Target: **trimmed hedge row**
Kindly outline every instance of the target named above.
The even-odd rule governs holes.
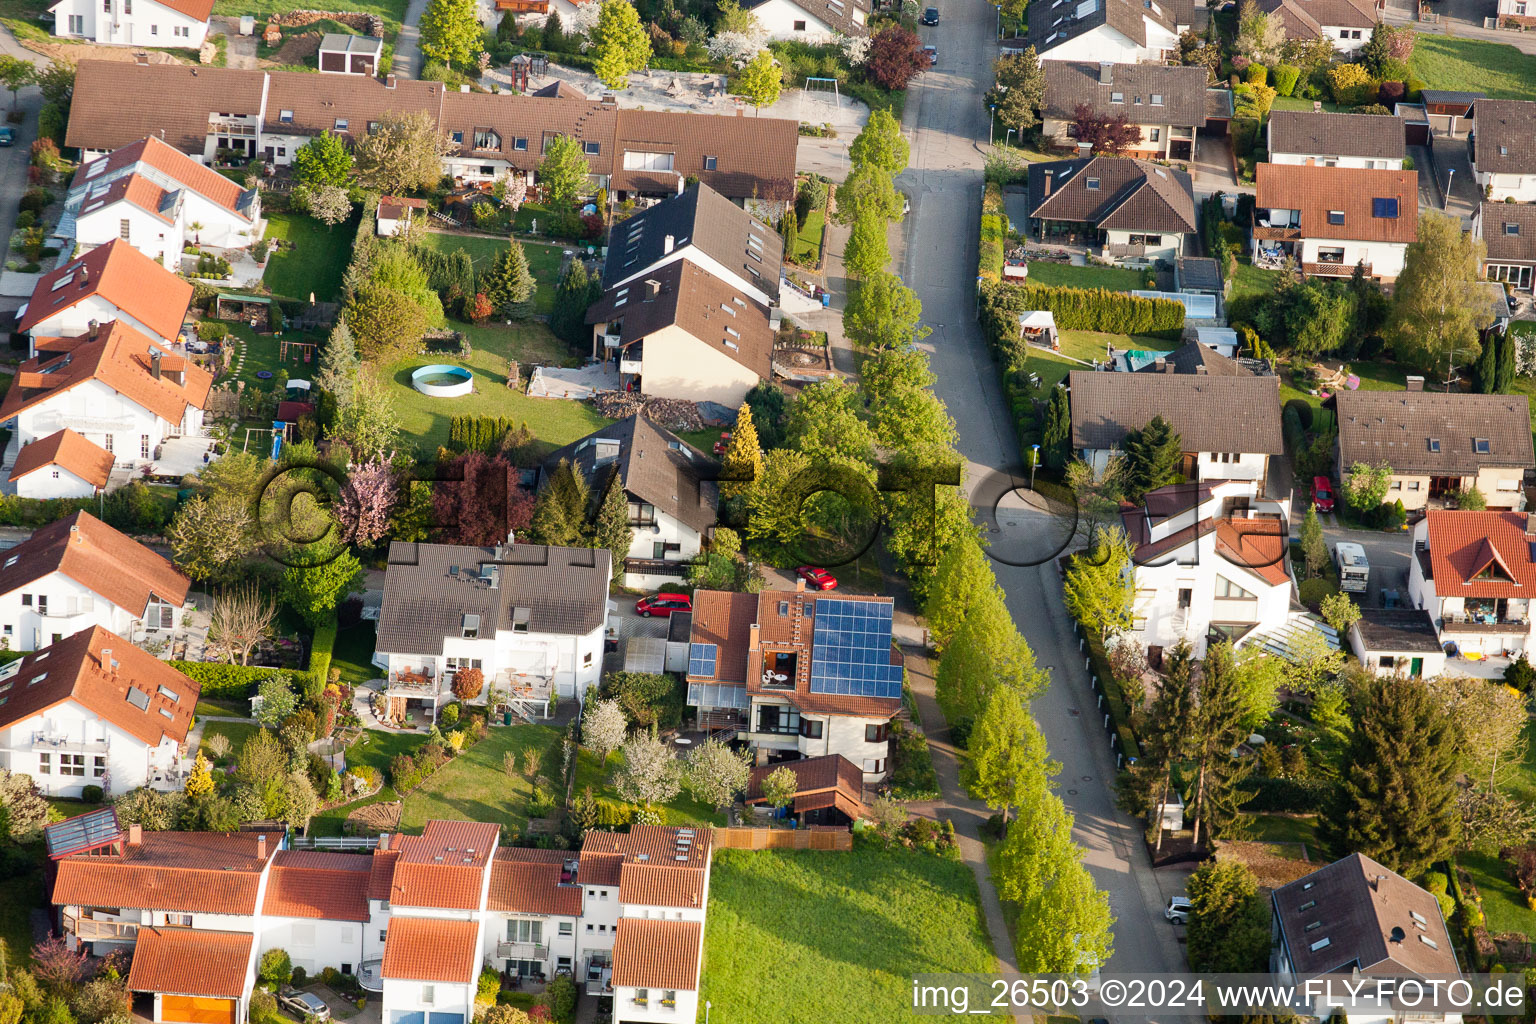
[[[1151,299],[1117,291],[1036,285],[1017,286],[1024,304],[1017,311],[1046,310],[1053,312],[1058,329],[1158,336],[1167,340],[1178,340],[1182,335],[1185,319],[1185,306],[1173,299]]]
[[[1322,811],[1331,789],[1330,784],[1324,780],[1312,779],[1296,779],[1259,776],[1247,780],[1246,784],[1252,786],[1255,795],[1242,806],[1244,812],[1273,812],[1310,813]]]
[[[333,613],[327,622],[315,629],[309,660],[309,682],[305,689],[318,697],[326,684],[338,631],[337,616]]]
[[[995,182],[988,182],[985,187],[980,227],[980,241],[979,274],[984,281],[999,282],[1003,277],[1006,237],[1006,217],[1001,186]]]
[[[202,662],[171,661],[169,665],[200,684],[201,696],[218,699],[244,699],[252,695],[256,687],[264,680],[272,676],[285,674],[283,670],[273,668]]]
[[[1083,629],[1078,625],[1079,634],[1087,633],[1085,646],[1093,675],[1097,677],[1105,695],[1108,708],[1118,736],[1122,753],[1128,758],[1140,758],[1139,745],[1131,725],[1131,715],[1123,693],[1121,682],[1113,672],[1101,643],[1096,635]]]

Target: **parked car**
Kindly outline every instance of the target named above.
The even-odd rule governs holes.
[[[1176,924],[1187,924],[1191,905],[1190,900],[1186,897],[1176,897],[1169,898],[1164,914],[1166,920]]]
[[[640,599],[636,605],[636,613],[642,617],[668,617],[675,612],[692,612],[692,601],[689,595],[670,593],[664,593]]]
[[[331,1017],[330,1009],[322,999],[312,993],[286,989],[279,996],[279,1004],[302,1021],[312,1018],[319,1021],[329,1021]]]
[[[940,17],[938,7],[926,7],[921,16],[920,21],[921,25],[931,26],[939,24]]]
[[[14,143],[14,129],[7,127],[0,127],[0,147],[11,147]]]
[[[802,565],[795,570],[798,576],[805,581],[809,589],[824,591],[837,589],[838,580],[823,568]]]
[[[1330,480],[1324,476],[1314,476],[1312,483],[1312,502],[1320,512],[1333,512],[1335,503],[1334,492]]]
[[[938,58],[937,46],[929,44],[922,47],[922,52],[928,57],[930,67],[936,66]]]
[[[911,210],[910,196],[904,192],[899,193],[902,197],[903,211],[903,216],[910,214]]]

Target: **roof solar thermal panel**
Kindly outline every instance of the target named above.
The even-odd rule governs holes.
[[[697,643],[690,646],[689,674],[699,676],[713,676],[716,671],[717,655],[718,649],[716,644],[701,644]]]

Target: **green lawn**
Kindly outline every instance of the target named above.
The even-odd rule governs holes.
[[[318,373],[321,348],[316,347],[308,364],[303,360],[303,350],[297,347],[289,347],[287,359],[282,359],[281,339],[271,335],[259,335],[245,324],[227,323],[231,337],[225,344],[243,344],[245,355],[236,378],[245,382],[247,387],[271,390],[277,386],[276,375],[282,370],[289,377],[311,379]],[[284,335],[290,340],[302,339],[320,344],[324,342],[323,336],[289,332]],[[256,376],[261,370],[273,373],[273,378],[261,379]]]
[[[238,755],[244,744],[261,726],[253,722],[214,722],[204,722],[201,746],[199,750],[213,760],[214,756],[209,747],[209,740],[216,735],[224,735],[230,740],[230,750],[226,760],[232,762]]]
[[[1314,101],[1296,97],[1282,97],[1276,96],[1271,105],[1271,110],[1282,110],[1311,112],[1314,108]],[[1322,101],[1322,109],[1326,112],[1334,112],[1341,109],[1338,105],[1330,101]]]
[[[264,23],[268,15],[278,12],[286,12],[293,9],[292,4],[276,0],[215,0],[214,15],[230,15],[255,14],[258,23]],[[386,23],[386,39],[392,40],[399,30],[407,5],[406,0],[362,0],[356,3],[350,3],[343,9],[379,15]]]
[[[434,773],[428,781],[404,799],[401,823],[403,828],[420,829],[431,819],[487,821],[525,826],[528,819],[528,803],[533,787],[523,775],[508,776],[503,769],[504,754],[512,751],[521,760],[523,750],[533,746],[544,752],[540,773],[560,785],[561,730],[553,726],[525,725],[490,729],[488,737]]]
[[[1106,333],[1076,330],[1061,330],[1060,334],[1061,354],[1083,360],[1103,360],[1107,358],[1107,348],[1111,343],[1121,352],[1128,350],[1142,350],[1165,351],[1171,350],[1173,344],[1163,339],[1144,336]]]
[[[356,742],[346,749],[345,759],[348,766],[366,764],[372,767],[387,781],[390,760],[398,754],[412,752],[425,741],[425,734],[369,730],[365,730]],[[399,799],[397,794],[386,784],[380,791],[371,797],[322,811],[310,823],[310,835],[337,836],[342,835],[342,823],[352,811],[369,804]]]
[[[548,353],[566,351],[542,323],[523,323],[501,328],[469,328],[473,350],[469,357],[411,356],[386,370],[387,379],[395,384],[394,397],[404,436],[413,439],[418,455],[432,457],[439,445],[447,445],[451,418],[456,415],[504,416],[526,422],[545,453],[594,431],[608,422],[584,402],[560,399],[532,398],[505,385],[509,357],[515,354],[524,367],[531,362],[549,362]],[[444,362],[466,366],[476,373],[476,392],[460,398],[434,398],[416,391],[410,382],[410,372],[423,365]]]
[[[1480,893],[1489,931],[1494,934],[1517,933],[1528,936],[1536,934],[1536,913],[1528,908],[1524,897],[1515,883],[1510,879],[1507,866],[1496,857],[1467,852],[1457,855],[1457,861],[1467,871]]]
[[[1409,61],[1411,72],[1433,89],[1480,92],[1492,98],[1529,99],[1536,93],[1536,56],[1525,54],[1511,45],[1467,38],[1458,38],[1420,33],[1416,35],[1414,49]]]
[[[594,752],[584,747],[578,753],[576,786],[574,793],[579,794],[589,786],[598,800],[617,808],[626,804],[610,786],[611,771],[621,763],[621,755],[617,752],[611,753],[606,762],[600,762]],[[673,800],[657,808],[662,815],[665,824],[680,825],[703,823],[722,825],[726,823],[724,817],[708,805],[695,800],[684,790]]]
[[[335,301],[339,293],[343,274],[351,256],[350,249],[356,234],[358,219],[356,215],[333,228],[328,228],[308,215],[288,212],[267,213],[268,225],[265,238],[293,243],[293,249],[283,248],[270,256],[263,281],[273,295],[307,301],[312,292],[319,301]],[[365,11],[375,9],[366,3],[356,8]],[[250,13],[252,7],[243,7],[241,11],[232,13]],[[265,4],[259,2],[251,6],[261,10]],[[220,0],[221,5],[231,0]]]
[[[1146,289],[1153,286],[1148,279],[1150,275],[1144,272],[1112,267],[1092,266],[1073,266],[1043,261],[1036,261],[1029,264],[1028,283],[1050,286],[1085,288],[1101,288],[1114,291],[1126,291]]]
[[[355,626],[339,630],[333,652],[331,666],[339,670],[343,681],[358,684],[373,678],[380,678],[380,671],[371,664],[376,638],[376,626],[374,622],[365,620]]]
[[[194,713],[199,719],[211,716],[231,716],[249,718],[249,700],[216,699],[204,697],[200,697],[195,707]]]
[[[806,1019],[806,1006],[815,1006],[815,1019],[850,1024],[879,1024],[912,1018],[912,976],[940,972],[991,973],[996,967],[979,910],[974,876],[963,863],[936,855],[904,850],[884,851],[860,844],[851,852],[721,850],[715,856],[711,877],[710,910],[705,936],[705,969],[700,1001],[709,1001],[718,1019],[736,1024],[767,1024]]]
[[[1248,260],[1239,261],[1232,279],[1230,292],[1227,297],[1229,302],[1242,298],[1267,294],[1274,291],[1281,275],[1281,271],[1254,267]]]
[[[538,286],[533,303],[536,313],[549,314],[553,308],[556,289],[567,246],[560,244],[548,244],[524,241],[523,246],[533,276]],[[418,240],[427,247],[449,253],[461,248],[469,254],[477,272],[484,270],[495,256],[507,247],[506,238],[480,235],[463,235],[429,231],[420,234]]]
[[[1255,840],[1273,842],[1300,842],[1306,844],[1310,855],[1320,849],[1316,836],[1317,820],[1311,817],[1296,817],[1278,814],[1259,814],[1254,816],[1254,823],[1250,831]]]
[[[1524,758],[1516,770],[1506,771],[1502,766],[1499,771],[1501,778],[1500,789],[1526,805],[1536,802],[1536,723],[1530,723],[1524,730],[1527,746]]]
[[[794,263],[806,267],[819,266],[822,242],[825,228],[825,209],[809,210],[805,223],[800,225],[794,242]]]

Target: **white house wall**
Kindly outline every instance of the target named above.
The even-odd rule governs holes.
[[[838,33],[831,25],[788,0],[768,0],[768,2],[753,8],[752,12],[762,30],[766,32],[770,39],[804,41],[810,43],[830,42]]]
[[[146,47],[199,48],[207,34],[207,24],[150,0],[105,0],[104,4],[89,0],[63,0],[53,8],[56,35],[88,39],[103,44]],[[72,29],[70,19],[72,15],[83,20]]]
[[[1183,251],[1183,234],[1170,232],[1151,232],[1139,231],[1134,233],[1138,235],[1159,234],[1162,240],[1160,247],[1149,247],[1143,257],[1149,260],[1171,260],[1181,255]],[[1105,246],[1130,245],[1132,231],[1106,230]]]
[[[699,402],[712,401],[735,409],[761,380],[756,373],[729,356],[675,325],[646,336],[643,341],[642,392],[648,396]]]
[[[55,464],[45,466],[15,480],[17,496],[25,498],[42,499],[63,499],[89,497],[96,493],[95,485],[77,476],[69,470]]]
[[[1532,168],[1534,173],[1526,174],[1492,173],[1477,171],[1475,176],[1479,185],[1484,189],[1489,201],[1500,202],[1510,199],[1516,202],[1536,202],[1536,168]]]
[[[1138,641],[1144,646],[1174,647],[1180,639],[1188,639],[1197,657],[1204,657],[1207,635],[1213,622],[1257,622],[1245,636],[1245,640],[1283,626],[1288,617],[1291,593],[1290,581],[1276,585],[1269,584],[1251,572],[1217,554],[1213,531],[1200,537],[1196,564],[1136,565],[1134,611]],[[1218,575],[1256,596],[1252,599],[1218,599],[1215,594]],[[1178,607],[1179,590],[1191,590],[1191,606],[1185,610]],[[1177,554],[1178,558],[1193,559],[1197,550],[1189,544]]]
[[[1160,49],[1154,46],[1149,34],[1147,47],[1140,46],[1127,36],[1107,26],[1102,26],[1047,48],[1039,55],[1043,59],[1123,63],[1134,64],[1160,56]]]
[[[427,982],[384,979],[382,995],[383,1010],[382,1024],[396,1024],[400,1019],[421,1013],[439,1013],[462,1014],[466,1023],[473,1014],[474,985],[437,982]]]
[[[134,621],[142,616],[145,610],[123,608],[94,593],[87,584],[59,572],[53,572],[17,590],[0,595],[0,629],[11,650],[30,651],[49,644],[53,635],[67,636],[91,626],[100,626],[123,637],[127,635]],[[47,616],[39,614],[40,598],[46,598]],[[179,623],[182,612],[178,607],[173,613],[173,621]],[[31,599],[31,605],[23,604],[24,596]]]
[[[301,967],[313,977],[326,967],[355,972],[363,960],[363,931],[366,925],[358,922],[269,916],[261,917],[261,930],[258,940],[258,955],[272,949],[279,948],[288,952],[295,967]]]
[[[118,465],[133,465],[143,461],[152,461],[154,449],[167,437],[189,427],[195,431],[201,424],[201,410],[193,410],[185,423],[169,423],[99,380],[91,379],[30,406],[16,416],[19,444],[28,444],[68,427],[98,445],[112,451]],[[150,460],[140,458],[147,434]],[[106,441],[109,433],[112,437],[111,444]]]
[[[1348,270],[1363,261],[1370,267],[1372,276],[1390,279],[1397,277],[1402,271],[1405,259],[1406,243],[1395,243],[1306,238],[1301,243],[1301,263],[1319,263],[1318,252],[1320,248],[1342,248],[1344,252],[1342,266]]]
[[[99,785],[116,795],[149,784],[152,769],[173,767],[178,761],[179,746],[169,738],[154,746],[148,745],[71,700],[17,722],[0,731],[6,767],[11,771],[31,775],[44,795],[61,798],[78,798],[84,785]],[[62,754],[84,756],[84,776],[60,775]],[[58,745],[33,743],[37,733],[63,741]],[[41,754],[50,754],[51,768],[47,775],[40,770]],[[105,775],[97,775],[94,758],[105,757]]]
[[[175,338],[165,338],[124,311],[120,310],[98,294],[93,294],[39,322],[30,332],[31,337],[71,337],[86,334],[93,319],[101,325],[113,320],[120,320],[153,340],[159,341],[166,350],[170,351]],[[35,345],[29,344],[29,357],[37,357]],[[40,300],[46,303],[49,297],[41,295]],[[71,283],[65,289],[77,286]]]
[[[121,238],[123,222],[129,223],[126,242],[173,273],[179,271],[181,246],[179,229],[176,223],[169,223],[124,199],[76,216],[75,237],[78,247],[76,256]],[[89,206],[92,200],[87,197],[83,205]]]
[[[1271,151],[1268,161],[1275,164],[1333,166],[1348,168],[1383,169],[1402,170],[1402,158],[1372,158],[1315,153],[1308,154],[1292,153],[1276,153]]]

